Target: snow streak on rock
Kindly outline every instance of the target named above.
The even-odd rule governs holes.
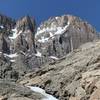
[[[69,26],[70,24],[69,20],[67,24],[65,27],[58,27],[54,28],[56,27],[47,28],[49,27],[41,29],[39,27],[37,30],[36,37],[41,34],[41,35],[45,33],[45,34],[48,33],[49,33],[50,36],[45,38],[46,37],[42,36],[40,37],[42,38],[38,39],[38,42],[44,43],[48,41],[50,38],[54,38],[55,35],[60,35],[64,33]]]
[[[57,60],[60,59],[54,56],[50,56],[51,59]]]
[[[38,51],[37,52],[35,55],[35,56],[40,57],[43,55]]]
[[[16,29],[12,29],[13,35],[8,37],[12,40],[13,40],[17,38],[22,32],[22,31],[17,32],[19,31],[15,28]]]
[[[3,54],[6,56],[10,58],[14,58],[18,56],[18,54],[16,53],[12,54]]]

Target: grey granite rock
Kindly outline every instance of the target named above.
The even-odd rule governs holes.
[[[44,21],[36,30],[36,23],[34,18],[27,16],[23,17],[15,22],[12,19],[2,15],[0,15],[0,80],[0,99],[2,100],[1,98],[9,100],[40,100],[42,96],[39,94],[34,93],[27,88],[23,86],[24,85],[37,85],[44,88],[47,92],[53,95],[61,100],[70,100],[78,97],[79,100],[89,100],[89,98],[94,98],[95,96],[94,90],[99,87],[98,84],[94,84],[95,80],[99,80],[99,70],[95,70],[100,68],[99,67],[99,52],[100,42],[94,42],[98,37],[97,33],[93,27],[85,21],[84,21],[77,17],[69,15],[65,15],[51,18],[46,21]],[[85,43],[87,43],[87,44],[80,46]],[[89,77],[93,75],[93,78]],[[86,42],[91,42],[93,43],[88,43]],[[93,96],[91,97],[92,92]],[[86,78],[86,82],[85,84],[85,80]],[[23,85],[19,85],[19,84],[23,84]],[[92,81],[93,83],[90,82]]]
[[[100,88],[100,40],[92,42],[90,42],[85,44],[81,46],[76,50],[75,50],[67,55],[66,58],[55,62],[52,65],[48,63],[44,65],[37,71],[30,73],[26,74],[23,79],[18,81],[20,84],[29,85],[34,85],[39,86],[45,89],[47,93],[54,95],[56,97],[60,99],[58,100],[94,100],[99,98]]]

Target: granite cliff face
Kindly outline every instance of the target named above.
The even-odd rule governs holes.
[[[72,64],[68,66],[70,66],[71,70],[66,68],[65,66],[66,64],[61,67],[57,66],[60,64],[55,64],[60,61],[62,64],[63,59],[67,59],[67,60],[64,60],[67,64],[68,59],[68,58],[66,58],[66,54],[67,55],[72,52],[72,53],[83,44],[88,42],[92,42],[98,38],[97,32],[95,30],[91,25],[77,17],[70,15],[65,15],[51,18],[46,21],[44,21],[37,29],[35,19],[29,16],[27,16],[23,17],[16,21],[8,17],[1,15],[0,16],[0,80],[1,84],[5,81],[2,80],[10,80],[11,84],[6,81],[4,85],[1,86],[4,86],[5,88],[5,84],[9,84],[7,85],[16,84],[11,82],[17,82],[16,85],[13,85],[15,89],[14,91],[15,93],[15,98],[18,90],[16,90],[18,84],[21,83],[22,86],[23,81],[24,81],[25,85],[30,79],[27,79],[27,77],[34,77],[32,83],[28,83],[32,85],[37,85],[45,87],[45,90],[50,93],[54,95],[61,100],[66,100],[74,96],[69,92],[67,93],[71,96],[63,96],[64,94],[59,92],[65,92],[62,85],[62,90],[60,90],[60,84],[63,84],[63,80],[63,76],[68,76],[68,80],[64,79],[66,80],[64,87],[65,88],[66,86],[66,89],[72,78],[67,75],[71,75],[73,78],[73,73],[79,71],[75,69],[75,72],[72,66],[71,68]],[[31,93],[31,97],[27,96],[31,99],[26,98],[24,99],[29,100],[34,100],[33,97],[36,95],[32,94]],[[62,72],[60,75],[60,70],[65,70],[66,72],[62,74]],[[14,99],[10,99],[14,96],[11,97],[7,96],[8,100],[16,100]],[[52,80],[54,83],[50,85],[50,84],[46,86],[45,84],[51,83]],[[38,78],[42,78],[42,74],[43,76],[43,82]],[[12,92],[13,87],[9,88],[11,89],[7,89]],[[43,75],[50,74],[49,76],[45,77]],[[54,82],[55,78],[57,78],[56,83]],[[50,87],[50,91],[54,92],[50,92],[46,89],[49,89]],[[24,76],[25,79],[26,80],[22,80]],[[48,78],[49,77],[50,78],[51,76],[50,82]],[[45,78],[47,81],[47,83],[45,83]],[[57,74],[57,76],[53,74],[53,73]],[[18,95],[22,95],[19,92]],[[38,99],[34,99],[37,100],[41,100],[36,97]],[[25,87],[21,92],[24,91]],[[79,69],[80,69],[84,67],[80,67]],[[70,73],[67,73],[67,69],[68,71]],[[57,67],[57,70],[54,68]],[[69,62],[73,63],[73,61]],[[53,77],[52,75],[54,75],[54,79]],[[22,100],[23,96],[21,96]],[[8,94],[11,95],[12,93]],[[61,81],[61,83],[58,82]],[[41,96],[38,97],[41,98]],[[33,73],[30,72],[35,72]],[[2,93],[3,89],[1,92]],[[36,84],[35,83],[36,80]]]
[[[100,96],[99,94],[100,92],[100,40],[92,42],[90,42],[85,44],[81,46],[77,49],[70,53],[64,58],[59,60],[54,63],[48,63],[41,67],[39,70],[25,75],[24,78],[18,81],[20,84],[29,85],[37,86],[41,87],[45,89],[47,93],[51,94],[58,98],[58,100],[99,100]]]
[[[75,49],[76,49],[82,44],[87,42],[92,41],[97,38],[96,32],[92,26],[86,22],[83,21],[79,18],[74,16],[68,15],[63,15],[63,16],[51,18],[46,21],[43,23],[36,29],[36,24],[35,19],[32,18],[28,16],[26,16],[16,21],[16,22],[9,18],[1,16],[1,23],[0,44],[0,51],[1,57],[7,61],[2,61],[6,63],[7,62],[7,66],[11,66],[11,69],[18,74],[20,74],[22,75],[26,73],[31,70],[36,70],[42,65],[48,62],[51,62],[63,57],[70,52],[71,52]],[[3,70],[4,71],[5,70],[4,67]],[[7,77],[9,76],[8,74]],[[9,61],[9,65],[8,63]]]
[[[44,52],[43,55],[48,56],[53,56],[57,58],[63,57],[63,56],[77,48],[82,44],[87,42],[92,41],[96,38],[96,32],[92,26],[86,22],[83,21],[79,18],[74,16],[68,15],[63,15],[65,16],[50,18],[50,19],[46,21],[38,27],[36,35],[35,34],[36,44],[37,48],[41,49],[42,52]]]
[[[4,59],[6,60],[1,61],[1,66],[2,64],[1,68],[0,72],[1,72],[1,77],[3,78],[7,76],[7,77],[11,78],[13,76],[10,74],[15,73],[15,77],[17,75],[16,79],[17,77],[18,79],[18,75],[21,74],[26,73],[24,72],[28,70],[28,68],[30,69],[26,63],[27,61],[25,62],[26,53],[29,52],[33,52],[34,54],[35,50],[34,36],[35,32],[35,20],[28,16],[24,17],[15,22],[14,21],[12,22],[12,19],[7,18],[7,17],[1,20],[4,20],[1,24],[0,42],[0,54],[2,59],[0,59],[0,60]],[[10,26],[6,29],[6,24]],[[14,25],[11,28],[12,23]],[[2,72],[3,74],[7,73],[5,74],[7,75],[2,75]],[[10,22],[11,19],[11,24]],[[6,68],[5,66],[6,63]],[[3,66],[5,67],[2,67]],[[5,70],[5,73],[4,72]]]

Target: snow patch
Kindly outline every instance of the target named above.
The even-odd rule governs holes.
[[[40,100],[59,100],[57,99],[51,95],[50,95],[45,92],[46,91],[38,87],[28,86],[27,87],[29,88],[33,91],[41,94],[45,97],[44,98]]]
[[[16,53],[12,54],[4,54],[4,56],[6,56],[10,58],[14,58],[18,56],[18,54]]]
[[[68,22],[68,24],[64,27],[58,27],[57,29],[57,33],[56,31],[55,35],[59,34],[63,34],[69,26],[70,24],[70,22]]]
[[[16,53],[12,54],[8,54],[1,52],[0,53],[0,54],[4,54],[2,55],[6,56],[10,58],[14,58],[18,56],[18,54]]]
[[[19,55],[16,53],[12,54],[8,54],[1,52],[0,53],[1,55],[2,53],[4,57],[9,57],[9,61],[14,63],[16,61],[15,58]]]
[[[36,37],[41,34],[44,33],[49,32],[47,33],[52,32],[56,32],[56,28],[52,27],[50,28],[46,27],[48,28],[44,28],[40,30],[40,28],[38,28],[36,33]]]
[[[10,60],[11,62],[15,62],[17,60]]]
[[[46,30],[44,27],[41,31],[40,29],[38,30],[37,31],[36,36],[40,34],[45,32]]]
[[[38,39],[38,42],[43,43],[47,42],[49,39],[50,38],[46,38],[42,37],[41,39]]]
[[[40,57],[43,55],[38,51],[37,52],[35,55],[35,56]]]
[[[49,33],[51,38],[52,37],[54,36],[52,32]]]
[[[1,55],[3,53],[1,52],[0,52]]]
[[[15,28],[16,29],[12,29],[13,35],[11,36],[8,37],[13,40],[17,38],[22,32],[22,30],[18,32],[19,31]]]
[[[55,17],[56,21],[59,17]]]
[[[51,59],[57,60],[60,59],[54,56],[50,56]]]
[[[5,27],[2,25],[0,25],[0,28],[3,29]]]

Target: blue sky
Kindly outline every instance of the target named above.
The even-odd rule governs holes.
[[[96,31],[100,31],[100,10],[99,12],[100,8],[100,0],[0,0],[0,13],[1,13],[10,17],[17,19],[28,14],[31,16],[35,17],[38,24],[45,20],[46,20],[50,17],[54,16],[58,16],[66,14],[70,14],[81,17],[82,19],[86,20],[91,24],[98,30]]]

